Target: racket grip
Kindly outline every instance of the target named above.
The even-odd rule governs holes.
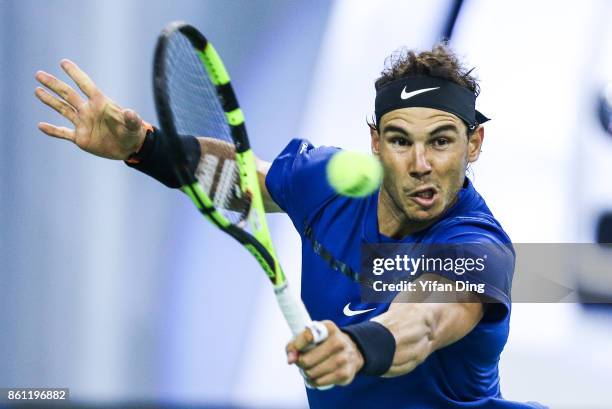
[[[286,281],[274,289],[274,290],[278,304],[289,326],[291,331],[294,336],[302,332],[311,321],[308,313],[302,301],[296,298],[292,293]]]
[[[279,286],[274,288],[275,293],[278,304],[289,326],[291,331],[294,336],[306,329],[311,322],[310,317],[302,301],[294,296],[288,286],[287,281]],[[300,372],[304,378],[307,388],[314,388],[308,382],[305,373],[300,368]],[[319,390],[328,390],[334,387],[332,385],[315,387]]]

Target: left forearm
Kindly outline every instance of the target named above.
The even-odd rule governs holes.
[[[385,326],[392,333],[396,343],[396,347],[392,363],[389,369],[384,375],[390,377],[402,375],[410,372],[426,359],[430,354],[437,350],[453,343],[465,336],[476,326],[483,316],[483,307],[476,294],[470,293],[455,294],[455,302],[424,302],[427,298],[427,294],[422,294],[411,299],[405,299],[400,296],[392,303],[387,312],[372,319]],[[438,280],[445,281],[440,276]]]
[[[388,312],[373,319],[386,327],[393,335],[396,341],[396,349],[391,366],[384,376],[391,377],[409,373],[428,357],[435,349],[435,335],[436,331],[435,324],[436,320],[435,311],[427,304],[416,303],[412,304],[393,304]]]

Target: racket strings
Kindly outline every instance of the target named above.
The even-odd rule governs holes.
[[[243,193],[240,187],[240,180],[233,141],[230,127],[216,91],[215,85],[211,82],[197,53],[187,38],[177,31],[168,40],[165,71],[169,99],[176,130],[179,137],[195,136],[199,138],[201,149],[201,155],[195,176],[218,211],[232,223],[243,226],[251,207],[250,195]]]

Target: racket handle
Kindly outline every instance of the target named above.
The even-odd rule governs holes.
[[[311,321],[308,313],[303,303],[294,296],[288,286],[287,281],[279,286],[274,288],[274,290],[278,304],[289,326],[291,331],[294,336],[303,331]]]
[[[311,321],[310,317],[302,301],[294,296],[288,286],[287,281],[279,286],[274,288],[274,290],[278,304],[294,336],[300,333],[307,328]],[[308,382],[305,373],[300,368],[300,372],[304,378],[307,388],[314,388]],[[319,390],[327,390],[333,388],[333,385],[315,387]]]

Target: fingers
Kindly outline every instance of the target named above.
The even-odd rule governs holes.
[[[54,92],[59,96],[65,100],[69,104],[77,110],[84,104],[84,100],[80,97],[76,91],[64,82],[47,73],[42,71],[38,71],[35,77],[40,83],[48,88]]]
[[[87,97],[91,98],[99,91],[94,83],[85,72],[80,69],[75,63],[67,59],[62,59],[60,63],[61,67],[76,84]]]
[[[303,369],[311,384],[316,387],[334,384],[343,385],[349,384],[354,378],[359,368],[355,355],[350,348],[342,339],[343,336],[334,336],[307,353],[301,354],[298,360],[298,365]]]
[[[77,113],[73,106],[70,105],[64,101],[57,98],[53,96],[46,91],[42,87],[37,87],[35,91],[36,97],[46,105],[50,107],[56,111],[74,124],[76,125],[77,117]]]
[[[313,336],[309,329],[305,329],[299,334],[295,337],[291,343],[297,351],[302,351],[311,346],[313,340]]]
[[[70,141],[74,143],[75,141],[75,131],[65,127],[57,127],[48,123],[42,122],[38,124],[38,128],[44,133],[50,136]]]
[[[305,374],[307,375],[309,380],[314,381],[318,385],[325,385],[322,379],[331,374],[335,374],[336,378],[332,379],[327,383],[336,383],[341,376],[340,376],[344,367],[347,365],[346,357],[343,355],[339,355],[324,361],[312,368],[305,370]]]
[[[290,365],[296,363],[298,358],[299,354],[293,347],[289,347],[288,345],[287,350],[287,363]]]
[[[342,343],[336,338],[322,343],[311,351],[301,355],[298,359],[298,365],[304,369],[304,372],[310,382],[314,386],[323,386],[333,384],[345,385],[351,382],[356,374],[355,365],[351,362],[352,354],[344,350]]]
[[[286,350],[287,354],[287,360],[288,364],[292,364],[298,362],[298,357],[300,357],[302,351],[307,351],[314,347],[315,337],[311,331],[312,330],[316,330],[316,328],[306,328],[287,344]],[[332,321],[327,320],[318,322],[318,324],[324,325],[326,330],[322,340],[338,332],[338,328]],[[317,336],[321,337],[321,333]],[[319,339],[317,343],[321,342]]]
[[[347,385],[351,383],[354,378],[354,374],[345,366],[344,369],[332,371],[323,376],[310,380],[311,385],[317,387],[331,385]]]
[[[312,347],[315,341],[315,337],[311,331],[315,331],[318,329],[315,325],[306,329],[299,334],[293,339],[291,343],[298,351],[302,351]],[[317,325],[324,326],[321,331],[319,328],[319,334],[317,334],[316,341],[318,343],[329,336],[335,333],[339,329],[333,322],[328,320],[321,321],[315,323],[319,324]]]
[[[297,359],[297,365],[306,370],[313,369],[333,355],[341,351],[343,346],[338,340],[337,338],[330,338],[309,351],[301,353]],[[308,375],[311,376],[311,375],[308,371]]]
[[[293,338],[286,346],[287,360],[287,364],[293,364],[297,362],[299,356],[301,351],[305,350],[312,345],[313,340],[313,336],[309,329],[305,329],[300,333]]]
[[[301,332],[287,345],[287,354],[289,364],[296,363],[313,386],[320,387],[336,384],[341,385],[346,385],[352,382],[357,373],[363,365],[363,359],[356,346],[349,336],[343,332],[331,321],[322,321],[327,331],[328,335],[324,341],[315,346],[311,345],[313,337],[309,330]]]

